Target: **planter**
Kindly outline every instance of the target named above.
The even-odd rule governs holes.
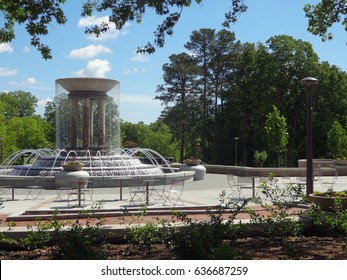
[[[322,210],[327,211],[328,211],[332,210],[334,203],[334,201],[335,197],[332,197],[324,196],[324,194],[319,195],[317,194],[310,194],[309,196],[312,203],[313,203],[320,206]],[[347,197],[341,197],[342,201],[342,207],[343,209],[347,209]]]
[[[61,165],[65,171],[77,171],[81,170],[84,166],[85,165],[81,163],[79,164],[63,164]]]
[[[187,165],[192,166],[196,166],[200,164],[201,162],[201,160],[199,159],[186,159],[188,160],[184,160],[184,163]]]
[[[81,170],[77,171],[75,170],[67,171],[69,170],[65,170],[61,172],[57,172],[55,175],[55,184],[56,188],[67,188],[71,187],[75,188],[82,187],[83,189],[87,188],[89,180],[89,174],[87,171]]]

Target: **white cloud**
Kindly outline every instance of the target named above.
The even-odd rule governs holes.
[[[140,71],[139,70],[138,68],[134,68],[132,69],[127,69],[123,71],[123,74],[127,75],[132,74],[134,74]]]
[[[122,31],[117,30],[114,23],[110,23],[109,21],[109,17],[108,16],[100,17],[90,16],[92,17],[84,17],[80,19],[78,23],[78,27],[82,28],[83,27],[87,27],[97,25],[99,25],[103,23],[109,23],[110,28],[107,32],[103,33],[98,37],[94,35],[88,35],[87,38],[93,40],[100,40],[115,39],[119,37],[120,36],[124,36],[128,34],[128,30],[126,29],[130,24],[126,23],[124,26]]]
[[[3,77],[16,76],[17,74],[18,70],[16,67],[15,69],[5,68],[0,67],[0,78],[1,76]]]
[[[53,100],[50,98],[44,98],[46,99],[39,100],[37,103],[38,107],[45,107],[47,103],[47,102],[51,102]]]
[[[109,22],[109,18],[108,16],[100,17],[92,16],[88,16],[90,17],[83,17],[79,20],[78,25],[78,27],[86,27],[95,25],[99,25],[104,22],[104,23],[108,23]]]
[[[13,49],[9,43],[1,43],[0,46],[0,53],[6,52],[11,53],[13,52]]]
[[[100,54],[105,54],[112,53],[111,49],[108,48],[100,45],[90,45],[84,48],[76,49],[75,49],[70,52],[69,57],[72,58],[88,59],[96,56]]]
[[[125,120],[133,123],[137,123],[141,121],[148,124],[156,120],[160,114],[163,108],[159,100],[153,100],[153,96],[151,96],[144,94],[133,94],[125,92],[122,92],[120,99],[121,108],[120,109],[120,117]]]
[[[19,82],[13,81],[10,82],[11,85],[16,86],[22,86],[26,87],[30,86],[37,85],[37,81],[36,78],[32,77],[30,77],[26,79]]]
[[[123,74],[126,75],[131,75],[139,73],[146,73],[146,68],[142,68],[140,69],[136,67],[135,67],[131,69],[127,69],[123,70]]]
[[[30,53],[30,51],[29,47],[25,46],[26,47],[23,47],[22,51],[25,53]]]
[[[24,84],[34,85],[38,83],[37,82],[36,78],[32,77],[30,77],[26,79],[23,83]]]
[[[74,72],[74,75],[78,77],[97,77],[104,78],[106,73],[110,71],[111,71],[111,65],[109,61],[105,59],[105,60],[96,59],[96,60],[89,61],[85,69],[80,70],[76,72]]]
[[[97,41],[101,41],[111,39],[117,39],[120,35],[124,36],[128,34],[128,31],[122,31],[122,32],[115,29],[111,29],[105,33],[103,33],[98,37],[97,37],[94,35],[88,35],[87,38],[91,40]]]
[[[143,54],[139,53],[135,53],[135,54],[131,59],[131,61],[140,62],[145,62],[149,61],[149,57]]]

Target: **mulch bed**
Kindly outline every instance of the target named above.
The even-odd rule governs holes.
[[[229,244],[230,248],[235,251],[235,256],[237,259],[270,260],[281,260],[285,259],[300,260],[347,260],[347,240],[342,238],[335,237],[313,236],[303,236],[301,237],[289,237],[285,240],[254,237],[238,239],[235,243]],[[172,260],[176,259],[174,252],[171,248],[164,244],[159,244],[155,246],[153,250],[141,250],[134,248],[128,244],[107,244],[99,247],[98,251],[103,253],[111,260]],[[5,260],[25,259],[46,260],[53,260],[57,258],[57,252],[55,246],[30,251],[24,250],[0,250],[0,259]]]

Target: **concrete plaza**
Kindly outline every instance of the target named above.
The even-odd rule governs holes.
[[[83,209],[88,210],[97,205],[101,206],[104,211],[108,210],[110,211],[135,208],[129,202],[129,193],[128,188],[123,188],[122,193],[122,200],[120,200],[120,187],[113,188],[97,188],[93,189],[93,203],[88,202],[85,207],[72,207],[71,203],[65,199],[58,199],[57,190],[42,190],[43,197],[35,198],[28,196],[28,190],[19,188],[14,189],[14,200],[4,200],[0,212],[2,221],[1,227],[7,226],[4,218],[10,219],[11,217],[19,219],[23,212],[31,210],[34,213],[52,212],[57,209],[60,212],[69,211],[73,211],[77,212]],[[220,195],[225,191],[226,195],[230,194],[231,190],[227,179],[227,175],[221,174],[206,174],[204,180],[190,181],[186,181],[183,193],[181,198],[184,203],[184,208],[191,208],[215,206],[220,205]],[[347,189],[347,176],[339,176],[334,187],[335,191]],[[332,181],[334,177],[326,176],[322,179],[314,182],[314,191],[323,191],[325,190],[320,181]],[[147,209],[156,208],[169,210],[173,207],[158,204],[154,205],[149,205]],[[247,189],[242,192],[247,197],[252,198],[252,189]],[[283,180],[279,176],[277,183],[280,186],[284,186]],[[297,178],[291,177],[292,182],[296,182]]]

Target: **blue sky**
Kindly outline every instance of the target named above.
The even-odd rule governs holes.
[[[142,121],[147,124],[154,122],[159,116],[164,107],[154,99],[156,86],[162,83],[162,65],[168,62],[169,55],[185,51],[183,46],[187,42],[192,31],[202,28],[213,28],[220,31],[224,17],[224,13],[229,9],[231,0],[204,0],[202,5],[193,3],[191,8],[184,10],[180,21],[174,30],[174,36],[166,38],[165,48],[159,49],[152,55],[136,55],[135,51],[137,47],[145,45],[148,41],[153,41],[153,33],[162,19],[153,13],[146,14],[141,24],[131,22],[120,32],[116,31],[110,32],[100,39],[91,38],[84,34],[84,26],[104,15],[97,15],[91,19],[81,19],[80,14],[82,0],[67,0],[64,10],[68,18],[68,23],[63,26],[52,24],[49,30],[49,35],[42,40],[52,48],[53,59],[48,61],[43,60],[39,52],[30,45],[30,40],[23,27],[17,27],[15,40],[9,44],[0,44],[0,92],[5,91],[23,90],[33,93],[39,100],[38,113],[42,113],[46,101],[54,99],[55,91],[55,80],[59,78],[85,76],[102,77],[119,80],[121,95],[120,115],[123,120],[135,123]],[[310,42],[321,61],[326,61],[337,66],[347,72],[347,35],[341,25],[333,27],[334,40],[323,43],[320,38],[314,36],[307,32],[307,20],[304,15],[303,8],[305,3],[317,4],[318,0],[246,0],[249,9],[230,30],[235,32],[236,38],[242,42],[264,42],[272,36],[285,34]]]

